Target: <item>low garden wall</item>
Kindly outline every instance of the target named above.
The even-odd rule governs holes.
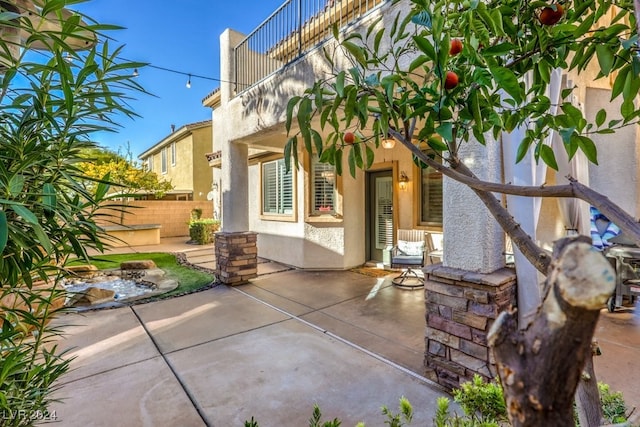
[[[188,241],[189,231],[189,227],[188,223],[191,217],[192,210],[197,209],[202,209],[202,218],[209,218],[213,216],[213,206],[212,202],[206,201],[177,201],[151,200],[149,201],[135,201],[127,202],[128,212],[123,215],[116,210],[106,207],[100,210],[100,214],[106,214],[111,215],[110,222],[104,220],[99,222],[100,225],[104,226],[125,225],[123,226],[160,225],[160,237],[164,238],[169,237],[185,237]]]
[[[161,225],[157,224],[141,224],[139,225],[109,225],[104,227],[107,234],[113,238],[108,244],[113,247],[123,247],[149,245],[155,245],[160,244]]]
[[[425,300],[426,304],[425,371],[427,378],[449,389],[458,388],[461,383],[472,380],[475,373],[487,379],[492,378],[496,375],[495,362],[487,343],[487,335],[498,314],[516,304],[516,278],[514,269],[505,268],[489,274],[482,274],[444,267],[440,264],[425,266]]]

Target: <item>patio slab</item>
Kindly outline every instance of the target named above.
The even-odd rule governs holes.
[[[638,307],[625,307],[617,309],[614,313],[609,313],[606,309],[602,310],[594,336],[602,351],[602,355],[594,357],[594,368],[597,380],[609,384],[612,392],[621,391],[629,408],[636,407],[633,418],[634,425],[638,425],[640,421],[640,371],[638,363],[638,356],[640,352],[640,320]]]
[[[295,316],[299,316],[316,310],[315,309],[298,303],[269,290],[262,288],[251,283],[243,285],[233,287],[237,291],[243,292],[266,303],[274,306],[282,310]]]
[[[160,354],[129,307],[67,314],[55,319],[53,325],[62,328],[65,337],[58,341],[59,350],[68,350],[67,357],[76,357],[71,363],[69,372],[62,377],[65,383],[138,362],[156,357]]]
[[[99,427],[184,426],[197,427],[206,425],[196,410],[164,360],[160,356],[151,359],[132,364],[87,378],[66,384],[54,394],[55,398],[64,399],[62,403],[58,402],[51,405],[50,412],[55,413],[57,424],[66,427]]]
[[[181,297],[132,307],[140,318],[157,344],[161,352],[166,353],[236,334],[288,319],[289,317],[265,305],[251,299],[225,286],[219,286],[208,290]]]
[[[384,421],[380,409],[383,404],[396,411],[399,397],[406,396],[416,410],[413,425],[430,425],[434,414],[436,398],[444,394],[436,388],[410,375],[298,321],[289,320],[172,353],[168,357],[210,425],[240,425],[253,417],[262,425],[307,426],[315,403],[319,405],[325,420],[339,417],[345,426],[355,425],[358,421],[366,421],[368,425],[382,425]]]
[[[366,295],[375,287],[377,282],[376,278],[348,271],[312,271],[293,270],[271,275],[260,276],[252,281],[253,285],[260,287],[297,303],[316,309],[321,309],[345,301],[349,299]]]
[[[288,266],[275,262],[259,262],[257,266],[259,277],[260,275],[271,274],[291,270],[292,268]]]

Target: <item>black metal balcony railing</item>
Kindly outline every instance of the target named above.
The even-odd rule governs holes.
[[[387,0],[286,0],[278,9],[244,39],[235,49],[236,94],[241,92],[301,56],[331,35],[333,25],[337,24],[340,28],[357,19]]]

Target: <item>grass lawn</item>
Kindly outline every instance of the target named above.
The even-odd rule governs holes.
[[[178,263],[175,256],[167,253],[132,253],[128,254],[99,255],[91,258],[91,263],[101,270],[108,269],[119,268],[121,262],[125,261],[140,260],[153,260],[158,267],[166,272],[166,277],[177,281],[179,285],[175,290],[166,293],[153,298],[162,299],[195,291],[211,285],[215,279],[214,275],[183,266]],[[70,264],[84,264],[84,262],[74,261]]]

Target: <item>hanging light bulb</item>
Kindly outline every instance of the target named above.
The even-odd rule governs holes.
[[[134,77],[138,77],[139,75],[138,69],[136,68],[135,68],[132,75]]]
[[[188,78],[188,80],[186,84],[186,88],[190,89],[191,87],[191,75],[189,75]]]

